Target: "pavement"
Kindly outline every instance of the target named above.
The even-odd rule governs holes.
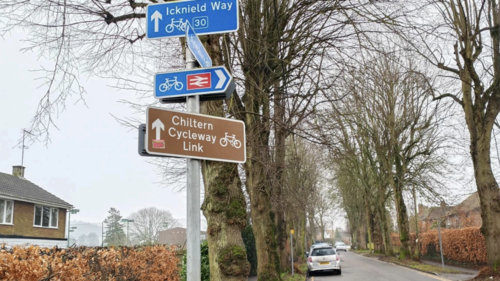
[[[438,276],[446,278],[446,279],[456,281],[469,280],[475,277],[479,272],[479,270],[448,265],[445,264],[444,267],[450,269],[451,269],[462,272],[461,274],[450,274],[440,273],[435,275],[439,275]],[[441,263],[430,261],[425,260],[421,260],[421,262],[427,264],[440,267]]]

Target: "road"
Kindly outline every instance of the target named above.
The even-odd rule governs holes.
[[[333,273],[315,273],[312,277],[307,280],[312,281],[327,281],[340,280],[347,281],[351,280],[356,281],[363,280],[378,281],[424,281],[449,280],[440,277],[399,266],[369,258],[364,257],[350,252],[341,252],[341,259],[342,275],[333,275]]]

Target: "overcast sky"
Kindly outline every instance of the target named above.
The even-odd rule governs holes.
[[[116,207],[124,217],[144,207],[152,206],[170,211],[181,224],[185,226],[186,200],[185,192],[178,192],[172,188],[158,183],[160,179],[155,172],[156,167],[146,162],[146,159],[137,155],[137,133],[119,125],[110,114],[121,118],[132,117],[132,111],[123,105],[116,102],[120,99],[133,99],[133,94],[129,92],[118,92],[108,87],[111,81],[96,78],[83,81],[88,94],[85,98],[88,108],[81,103],[74,104],[75,100],[69,100],[66,111],[59,115],[56,125],[60,128],[51,130],[50,134],[52,142],[47,146],[43,143],[33,143],[25,153],[24,164],[26,168],[25,177],[29,180],[80,209],[80,213],[74,216],[76,220],[100,223],[104,220],[110,207]],[[13,165],[21,165],[21,148],[13,148],[21,137],[23,128],[28,128],[39,101],[46,89],[40,86],[41,81],[37,79],[41,74],[32,71],[40,68],[40,65],[50,66],[48,61],[38,60],[37,53],[23,53],[19,51],[23,45],[20,41],[23,37],[23,33],[15,33],[0,40],[0,81],[1,85],[0,112],[0,172],[11,173]]]

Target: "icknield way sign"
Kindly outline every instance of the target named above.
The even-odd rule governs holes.
[[[245,125],[242,121],[198,114],[173,111],[155,107],[148,107],[147,111],[146,134],[145,140],[147,153],[154,155],[180,157],[218,161],[240,163],[244,163],[246,159]]]
[[[146,20],[147,18],[146,37],[149,39],[155,39],[171,37],[184,37],[186,29],[186,22],[190,23],[196,34],[202,35],[233,32],[238,30],[239,25],[238,18],[238,0],[187,0],[183,1],[177,1],[155,4],[149,4],[147,7]]]

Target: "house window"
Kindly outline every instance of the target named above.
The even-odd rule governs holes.
[[[9,200],[0,199],[0,224],[12,224],[13,210],[13,201]]]
[[[34,226],[45,227],[57,228],[58,226],[58,208],[54,208],[45,206],[40,206],[36,205],[35,208]]]

